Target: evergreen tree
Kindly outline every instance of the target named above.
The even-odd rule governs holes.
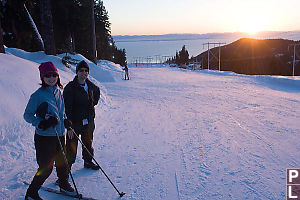
[[[178,64],[176,65],[187,65],[189,61],[189,54],[187,50],[186,49],[185,45],[183,45],[182,49],[178,52],[177,50],[175,56],[176,57],[174,57],[167,62]]]
[[[51,2],[53,21],[54,32],[55,44],[57,53],[74,52],[75,50],[74,35],[76,24],[76,20],[77,18],[80,13],[76,13],[77,9],[75,7],[75,1],[71,0],[52,0]]]
[[[3,36],[1,24],[1,19],[0,21],[0,53],[5,53],[5,51],[3,41]]]
[[[77,25],[72,28],[75,30],[74,33],[75,51],[83,55],[90,60],[94,62],[96,62],[96,50],[95,46],[96,38],[95,40],[94,15],[94,1],[92,0],[74,0],[75,5],[74,6],[74,10],[72,10],[74,13],[72,17],[75,21]]]
[[[4,44],[9,47],[13,47],[22,49],[28,51],[39,51],[43,50],[43,45],[40,40],[38,31],[35,28],[34,22],[36,18],[35,18],[37,11],[36,6],[36,2],[33,0],[24,1],[26,0],[9,0],[2,2],[2,8],[1,10],[3,14],[2,27],[5,33],[3,36]],[[26,6],[24,5],[26,1]]]
[[[81,54],[96,63],[96,49],[98,59],[104,59],[117,62],[124,66],[126,62],[126,53],[124,49],[118,49],[115,44],[111,35],[109,17],[102,0],[7,0],[0,5],[4,7],[0,9],[3,13],[3,18],[1,24],[5,35],[3,35],[4,44],[9,47],[13,47],[23,49],[27,51],[39,51],[44,49],[39,36],[38,28],[41,31],[47,54],[51,54],[69,52],[75,52]],[[27,13],[24,5],[26,1]],[[29,18],[32,18],[31,23],[30,22]]]
[[[183,45],[182,49],[179,53],[179,64],[186,64],[184,65],[188,64],[189,60],[189,54],[187,50],[186,49],[185,45]]]
[[[174,61],[178,66],[180,62],[180,61],[178,52],[176,51],[175,59]]]
[[[3,14],[2,9],[4,8],[2,8],[3,6],[1,1],[0,6],[0,53],[5,53],[3,38],[3,34],[1,22],[3,18]]]
[[[26,0],[23,5],[25,12],[27,20],[28,23],[30,24],[32,36],[33,38],[33,42],[36,43],[38,50],[43,51],[44,51],[44,43],[42,39],[38,29],[34,20],[30,13],[25,4]]]
[[[117,49],[116,47],[113,58],[113,62],[117,63],[115,64],[120,64],[122,66],[126,66],[127,64],[126,57],[126,53],[125,49]]]
[[[89,3],[88,7],[89,9],[91,14],[90,15],[90,28],[89,30],[91,39],[90,43],[91,47],[90,52],[92,60],[91,58],[91,60],[95,63],[97,62],[96,53],[96,39],[95,26],[95,22],[94,5],[94,0],[90,0],[88,1]]]
[[[50,0],[41,0],[39,1],[40,13],[40,17],[41,21],[40,26],[42,36],[44,43],[45,53],[48,55],[55,55],[56,53],[54,38],[53,27],[53,22],[52,18],[51,5]]]
[[[100,59],[105,59],[110,60],[112,59],[113,45],[114,44],[113,40],[110,35],[110,25],[111,25],[109,21],[108,13],[105,8],[102,1],[98,0],[96,0],[95,3],[95,18],[96,38],[97,58]]]
[[[127,65],[126,60],[126,53],[125,49],[119,49],[117,48],[113,39],[111,36],[111,31],[108,13],[105,8],[102,0],[95,0],[95,17],[96,37],[97,59],[104,59],[112,61],[123,66]]]

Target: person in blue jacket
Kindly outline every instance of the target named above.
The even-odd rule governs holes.
[[[65,114],[63,97],[60,89],[64,88],[63,87],[60,82],[58,71],[54,64],[51,62],[40,63],[39,69],[41,81],[42,81],[41,87],[36,90],[31,96],[25,110],[24,115],[25,121],[31,124],[35,127],[34,143],[36,151],[36,158],[38,165],[38,169],[33,179],[26,192],[25,200],[31,199],[38,200],[43,199],[39,196],[38,191],[47,178],[49,177],[52,171],[54,163],[55,162],[56,169],[59,182],[60,191],[76,195],[74,190],[68,181],[68,177],[69,169],[67,164],[64,159],[62,152],[62,148],[65,148],[65,138],[64,140],[65,127],[68,121]],[[44,118],[40,116],[37,112],[41,104],[47,104],[47,116]],[[68,134],[72,134],[72,130],[68,129]]]

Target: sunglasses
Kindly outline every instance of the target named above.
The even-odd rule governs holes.
[[[54,77],[55,78],[59,76],[56,74],[48,74],[43,77],[49,78]]]
[[[80,69],[79,72],[89,72],[89,70],[87,69]]]

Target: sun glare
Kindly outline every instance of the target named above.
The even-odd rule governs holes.
[[[241,32],[245,32],[250,34],[253,35],[259,32],[264,30],[263,19],[259,19],[252,16],[248,17],[246,17],[242,18],[239,22],[239,29]]]
[[[244,2],[237,3],[235,6],[235,11],[233,15],[232,15],[234,18],[233,23],[237,32],[244,32],[250,34],[255,34],[262,31],[265,31],[267,27],[266,27],[270,19],[269,18],[270,15],[268,11],[264,9],[264,4],[258,4],[261,6],[257,6],[256,1],[257,0],[252,0],[255,2],[242,3]]]
[[[260,31],[260,28],[259,27],[254,24],[256,23],[254,23],[249,22],[243,25],[245,26],[241,28],[242,32],[245,32],[250,34],[253,35]]]

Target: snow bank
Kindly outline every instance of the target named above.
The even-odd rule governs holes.
[[[0,81],[1,105],[0,113],[1,125],[1,137],[3,142],[5,137],[3,134],[8,131],[12,135],[15,131],[10,129],[13,126],[20,127],[25,125],[23,118],[23,112],[30,96],[40,85],[40,77],[38,67],[40,63],[50,61],[55,64],[59,72],[62,84],[65,85],[75,77],[76,66],[72,65],[71,64],[69,69],[62,64],[61,59],[65,54],[61,54],[57,56],[46,55],[44,52],[27,52],[19,49],[11,48],[6,48],[6,54],[0,54],[0,70],[1,68]],[[111,62],[105,61],[101,61],[96,65],[85,58],[81,55],[78,54],[71,57],[78,60],[84,60],[90,65],[90,79],[101,88],[101,97],[100,101],[106,104],[109,100],[106,95],[106,91],[100,82],[114,82],[115,80],[111,73],[120,73],[121,67]]]
[[[61,60],[64,55],[65,57],[65,54],[60,54],[57,56],[46,55],[44,52],[27,52],[23,50],[12,48],[6,48],[6,50],[7,54],[11,54],[24,59],[29,60],[38,64],[42,63],[43,62],[49,61],[53,62],[58,69],[58,70],[63,72],[61,73],[60,73],[62,80],[62,84],[66,83],[70,80],[68,79],[65,83],[63,78],[67,78],[65,73],[66,71],[68,75],[71,71],[74,74],[76,71],[76,66],[74,65],[70,65],[70,68],[64,67],[66,66],[62,64]],[[113,82],[115,81],[112,74],[111,74],[110,68],[106,67],[108,66],[114,66],[113,68],[117,69],[117,68],[121,69],[122,68],[118,65],[114,64],[111,62],[106,62],[106,64],[102,65],[100,60],[97,65],[87,59],[83,56],[79,54],[75,54],[75,55],[68,54],[70,57],[79,61],[83,60],[87,62],[89,64],[90,70],[90,76],[101,82]]]
[[[39,77],[38,66],[36,63],[11,55],[0,54],[0,58],[1,62],[0,64],[1,68],[0,79],[0,84],[1,102],[1,109],[0,113],[1,125],[7,124],[10,122],[14,122],[22,120],[24,118],[20,115],[20,111],[24,110],[26,104],[28,100],[30,95],[35,89],[39,87]]]

